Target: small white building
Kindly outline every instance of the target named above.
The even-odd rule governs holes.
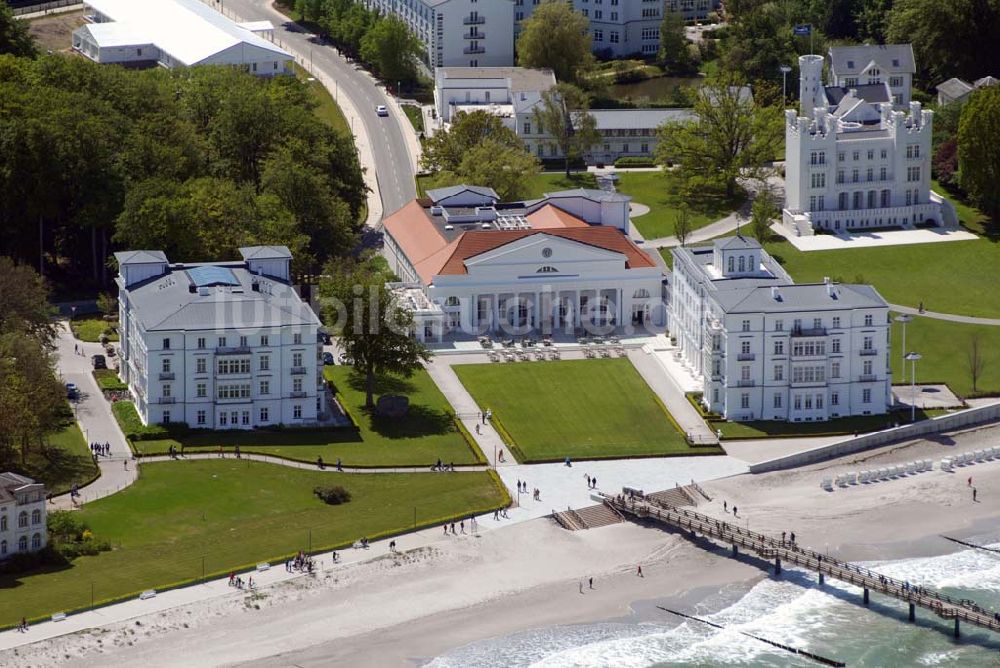
[[[550,333],[586,329],[657,326],[664,324],[665,311],[662,298],[663,273],[658,265],[625,235],[629,197],[601,191],[579,190],[548,194],[538,201],[503,203],[492,190],[467,185],[428,191],[427,198],[413,201],[385,220],[383,253],[401,282],[394,286],[397,296],[413,312],[418,339],[439,341],[445,335]]]
[[[0,473],[0,560],[19,554],[39,551],[47,545],[47,522],[45,485],[27,477],[11,472]]]
[[[851,85],[823,85],[823,57],[818,55],[800,56],[800,111],[787,110],[785,122],[786,151],[784,224],[795,235],[813,235],[817,229],[837,233],[860,230],[925,226],[957,227],[957,217],[951,203],[930,189],[933,111],[923,109],[919,102],[908,102],[908,112],[898,109],[894,101],[899,96],[886,80],[878,80],[882,70],[864,66],[869,80],[859,84],[854,77],[839,77]],[[892,52],[883,47],[866,47],[881,56]],[[847,60],[855,74],[860,61]],[[908,44],[902,53],[910,53]],[[885,56],[891,62],[901,62]]]
[[[273,33],[273,26],[267,21],[237,24],[198,0],[86,0],[85,15],[90,22],[74,31],[72,37],[73,48],[97,63],[110,63],[136,67],[161,65],[168,68],[199,65],[229,65],[241,67],[259,76],[270,76],[289,73],[294,57],[266,39]]]
[[[128,251],[114,254],[119,265],[120,377],[127,384],[143,424],[183,422],[194,428],[237,429],[282,425],[301,426],[315,424],[325,411],[321,345],[318,341],[320,322],[313,310],[302,301],[291,285],[290,266],[291,256],[287,248],[266,246],[241,248],[242,261],[205,263],[170,263],[161,251]]]
[[[833,283],[797,284],[755,240],[737,236],[719,239],[708,245],[674,248],[669,321],[685,366],[703,382],[703,406],[731,420],[821,421],[842,416],[884,414],[891,405],[889,305],[872,286]]]

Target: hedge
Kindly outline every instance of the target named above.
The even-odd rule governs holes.
[[[186,422],[173,422],[168,425],[157,424],[153,425],[143,425],[133,402],[129,401],[117,401],[112,404],[112,411],[122,431],[128,440],[132,441],[153,440],[161,440],[188,434],[192,431]]]
[[[651,168],[657,166],[654,159],[650,157],[627,156],[617,158],[614,162],[614,166],[622,168],[635,167]]]

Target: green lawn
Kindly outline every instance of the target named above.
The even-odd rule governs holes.
[[[325,366],[325,378],[333,382],[359,426],[357,431],[348,428],[317,430],[251,431],[238,430],[201,432],[171,439],[134,441],[134,447],[142,454],[164,454],[172,444],[179,449],[216,451],[221,444],[228,451],[239,445],[242,451],[275,455],[314,463],[319,455],[330,465],[340,458],[345,466],[387,467],[398,466],[430,466],[440,459],[444,462],[467,465],[485,462],[477,447],[475,451],[458,429],[451,416],[451,408],[426,371],[420,370],[410,378],[384,377],[378,380],[376,397],[386,393],[403,394],[410,399],[410,414],[398,421],[370,416],[364,409],[363,381],[348,366]]]
[[[96,369],[93,373],[98,385],[101,390],[123,390],[127,389],[127,385],[120,380],[116,371],[112,369]]]
[[[401,105],[402,109],[415,130],[418,134],[424,131],[422,112],[420,107],[410,104]]]
[[[78,558],[68,566],[20,577],[0,576],[4,604],[0,608],[0,624],[12,624],[23,616],[30,618],[90,605],[92,588],[96,603],[201,577],[203,572],[217,575],[264,561],[279,561],[297,551],[345,546],[366,535],[370,538],[408,531],[416,525],[434,525],[447,519],[491,510],[510,501],[492,472],[434,474],[343,474],[303,471],[280,466],[231,460],[143,464],[140,481],[122,492],[86,505],[79,515],[99,539],[109,540],[116,549],[94,556]],[[345,505],[329,506],[311,493],[316,485],[343,485],[354,497]],[[405,537],[399,543],[406,550]]]
[[[117,322],[106,322],[101,315],[94,315],[90,316],[82,316],[71,320],[70,325],[75,337],[82,341],[89,342],[98,342],[102,333],[108,332],[108,337],[109,341],[118,341],[119,337],[117,331],[113,328],[117,327]]]
[[[88,445],[77,423],[70,416],[61,428],[47,437],[45,446],[42,450],[34,449],[30,452],[25,466],[20,466],[18,458],[12,469],[46,484],[48,494],[58,495],[69,491],[74,483],[83,486],[98,475],[98,468],[94,461]]]
[[[521,452],[518,457],[527,462],[561,460],[567,456],[574,459],[659,455],[682,455],[707,450],[690,448],[658,399],[626,358],[531,363],[459,365],[452,368],[481,407],[490,409]]]
[[[824,422],[798,422],[764,421],[742,422],[709,421],[711,429],[721,429],[724,439],[752,439],[778,437],[795,437],[839,435],[877,431],[892,426],[896,423],[903,424],[909,422],[910,409],[891,415],[855,416],[834,419]],[[947,410],[930,410],[924,411],[918,409],[916,417],[918,421],[947,413]]]
[[[295,74],[299,79],[305,82],[312,93],[314,100],[317,105],[314,111],[317,117],[336,130],[348,136],[352,135],[347,119],[333,97],[320,80],[315,78],[306,70],[298,64],[294,63]]]
[[[632,220],[645,238],[650,239],[673,235],[676,216],[682,202],[672,175],[657,171],[643,172],[619,172],[618,191],[632,197],[634,202],[650,206],[650,212]],[[746,194],[742,193],[730,200],[717,193],[703,192],[688,202],[692,229],[697,229],[723,218],[741,206]],[[585,172],[572,173],[568,180],[563,172],[546,172],[538,176],[531,185],[529,197],[539,197],[546,192],[583,187],[596,188],[596,181],[593,174]]]
[[[950,193],[936,180],[931,180],[931,189],[951,201],[955,208],[961,225],[965,228],[977,234],[984,234],[989,226],[989,220],[987,216],[974,207],[961,201]]]

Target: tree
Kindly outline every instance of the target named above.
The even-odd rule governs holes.
[[[722,42],[721,65],[735,76],[745,77],[747,81],[754,82],[761,79],[780,80],[780,66],[796,62],[796,50],[789,18],[778,3],[768,2],[738,13],[728,26],[726,38]],[[822,39],[816,45],[818,53],[822,53]],[[727,3],[727,10],[731,9]]]
[[[17,56],[34,57],[37,51],[34,41],[29,31],[29,23],[14,17],[11,7],[6,3],[0,3],[0,54],[11,54]]]
[[[106,292],[101,292],[97,298],[97,307],[107,319],[108,318],[117,315],[118,307],[117,298],[111,294]]]
[[[888,19],[892,5],[892,0],[862,0],[855,19],[859,39],[866,43],[879,44],[886,43],[886,35]]]
[[[766,171],[766,165],[772,161],[780,146],[781,134],[781,119],[774,111],[756,106],[746,87],[741,87],[736,79],[720,79],[706,85],[698,92],[691,120],[666,123],[658,129],[657,161],[662,165],[679,164],[675,172],[688,192],[707,187],[723,189],[729,198],[736,194],[738,177],[762,179]]]
[[[978,382],[985,368],[985,353],[980,332],[975,332],[970,336],[967,358],[968,365],[972,386],[972,391],[974,395],[978,392]]]
[[[520,199],[528,195],[530,182],[540,172],[540,165],[537,159],[525,151],[523,147],[514,147],[489,139],[471,149],[466,155],[458,169],[460,180],[466,183],[485,186],[494,189],[503,201],[512,201]]]
[[[325,322],[334,333],[342,350],[351,358],[356,369],[365,376],[366,408],[373,409],[376,376],[387,373],[399,374],[408,377],[431,357],[424,345],[411,336],[413,324],[412,314],[397,302],[385,284],[389,276],[372,261],[355,263],[339,261],[329,265],[320,287]]]
[[[422,45],[403,20],[392,14],[381,18],[367,31],[361,41],[361,57],[375,68],[380,76],[388,83],[404,82],[408,83],[416,80],[416,65],[422,49]]]
[[[1000,180],[1000,144],[997,140],[1000,135],[1000,86],[992,86],[974,92],[964,106],[959,124],[958,147],[959,182],[975,204],[992,220],[994,225],[1000,224],[1000,188],[996,188]]]
[[[560,84],[542,93],[540,102],[533,111],[533,118],[538,132],[548,135],[547,144],[563,154],[566,177],[570,176],[570,162],[582,158],[601,138],[594,117],[588,112],[589,102],[587,96],[578,88],[570,84]]]
[[[680,12],[667,9],[660,27],[660,49],[658,55],[658,59],[662,67],[672,75],[689,75],[697,70],[697,63],[692,53],[691,46],[687,38],[684,20]]]
[[[421,160],[424,168],[434,171],[446,171],[457,173],[467,154],[475,147],[487,141],[493,142],[508,148],[515,148],[523,151],[523,144],[513,131],[504,125],[501,118],[484,110],[477,110],[469,113],[460,112],[452,118],[448,131],[438,132],[426,140]]]
[[[770,225],[779,212],[774,202],[774,198],[768,189],[762,189],[757,194],[751,206],[750,231],[751,235],[761,244],[765,243],[770,236]]]
[[[692,231],[692,224],[689,210],[686,206],[682,206],[677,211],[675,215],[675,222],[674,233],[679,245],[684,246],[688,237]]]
[[[529,19],[522,22],[522,30],[517,40],[518,64],[523,67],[552,69],[558,82],[577,82],[581,72],[587,71],[592,65],[591,40],[588,19],[574,10],[568,3],[557,0],[550,0],[535,8]]]
[[[3,279],[0,283],[0,332],[10,332],[15,331],[27,335],[47,348],[51,345],[56,335],[56,327],[53,317],[56,313],[48,301],[48,288],[41,276],[29,266],[16,263],[8,257],[0,257],[0,275]]]

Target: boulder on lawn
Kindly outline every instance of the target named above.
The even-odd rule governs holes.
[[[380,416],[396,419],[402,418],[407,415],[409,407],[409,402],[408,397],[397,395],[384,395],[379,397],[376,403],[376,414]]]

